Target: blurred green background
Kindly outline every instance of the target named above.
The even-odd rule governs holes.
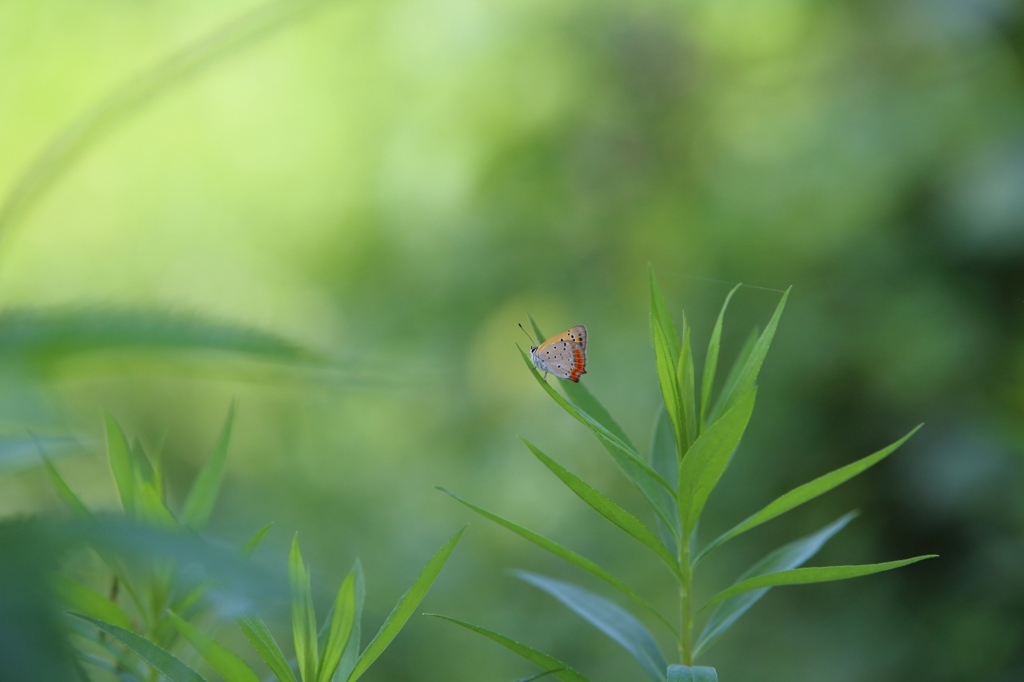
[[[647,443],[659,397],[647,329],[646,266],[651,262],[669,302],[688,314],[701,349],[730,283],[743,281],[726,322],[723,352],[727,362],[753,326],[765,324],[783,288],[795,287],[765,367],[751,428],[708,511],[702,535],[708,539],[799,483],[881,448],[923,420],[925,428],[884,465],[723,550],[700,588],[710,595],[771,549],[858,507],[863,513],[814,563],[863,563],[934,552],[942,558],[860,581],[775,590],[704,659],[725,680],[902,680],[1007,682],[1024,679],[1024,427],[1024,9],[1012,0],[747,1],[330,0],[265,27],[178,78],[159,72],[143,98],[114,104],[75,155],[55,161],[53,181],[0,228],[0,425],[6,438],[73,433],[91,452],[60,458],[60,469],[88,503],[101,510],[118,504],[102,454],[102,411],[107,410],[166,459],[173,490],[183,491],[212,446],[232,397],[239,405],[227,481],[209,535],[234,543],[274,521],[259,561],[282,568],[292,533],[298,531],[317,586],[330,593],[358,555],[368,573],[368,629],[375,628],[433,551],[463,523],[473,523],[424,605],[548,650],[597,680],[638,680],[639,668],[603,636],[506,572],[520,567],[575,580],[581,576],[525,542],[475,517],[432,488],[440,484],[596,559],[655,598],[670,598],[661,568],[560,486],[517,441],[521,434],[633,510],[641,503],[595,440],[538,391],[515,349],[529,313],[550,333],[583,322],[590,331],[587,383],[642,448]],[[0,2],[0,190],[10,192],[42,149],[115,89],[255,7],[251,2]],[[484,639],[443,623],[415,617],[366,680],[511,680],[534,670]],[[329,360],[325,364],[150,341],[174,337],[175,319],[261,330]],[[0,516],[14,517],[55,511],[60,504],[32,458],[10,456],[0,474]],[[24,333],[53,321],[44,343]]]

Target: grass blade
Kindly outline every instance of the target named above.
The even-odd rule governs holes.
[[[727,295],[717,319],[709,342],[702,375],[700,410],[698,426],[701,431],[705,428],[707,415],[710,405],[710,400],[715,378],[720,347],[720,342],[725,312],[733,295],[743,285],[737,284]]]
[[[457,544],[465,529],[458,531],[428,562],[407,592],[402,596],[373,639],[360,656],[357,664],[348,678],[348,682],[355,682],[381,654],[404,626],[426,594]]]
[[[727,383],[711,415],[711,420],[715,421],[718,415],[725,413],[744,395],[746,391],[755,385],[757,377],[773,338],[790,291],[791,286],[783,295],[767,326],[755,343],[740,367],[733,382]]]
[[[333,678],[333,682],[346,682],[358,661],[361,641],[361,621],[365,599],[365,580],[361,564],[357,558],[350,573],[355,576],[354,589],[355,608],[353,619],[353,627],[339,664]]]
[[[237,404],[233,400],[213,452],[201,469],[194,482],[185,501],[181,516],[181,523],[197,530],[205,526],[208,521],[221,486],[226,458]]]
[[[75,580],[57,572],[50,580],[55,593],[68,609],[128,630],[133,627],[130,619],[118,604],[110,598]]]
[[[498,643],[529,661],[543,668],[555,677],[564,682],[589,682],[588,679],[558,659],[485,628],[471,624],[449,616],[432,614],[426,614],[461,626],[484,636]]]
[[[635,517],[550,458],[529,442],[523,440],[532,453],[570,488],[576,495],[608,520],[654,552],[670,569],[676,576],[680,570],[675,558],[653,533]]]
[[[874,564],[800,568],[762,575],[741,581],[717,594],[701,608],[701,612],[709,607],[746,591],[769,587],[788,585],[808,584],[837,581],[865,576],[898,568],[938,556],[933,554],[919,556],[907,559]]]
[[[694,443],[682,461],[679,474],[680,525],[684,538],[690,538],[710,493],[719,481],[749,422],[756,396],[756,388],[750,387],[734,406],[708,428]]]
[[[327,638],[322,655],[319,674],[317,682],[330,682],[340,662],[353,630],[355,615],[355,574],[351,571],[346,577],[338,591],[335,602]]]
[[[236,621],[240,629],[256,650],[259,655],[281,682],[297,682],[293,672],[280,648],[262,619],[254,614],[240,618]]]
[[[78,516],[85,518],[92,514],[77,495],[69,486],[54,466],[48,459],[44,459],[43,463],[46,471],[58,495],[71,512]]]
[[[502,526],[529,541],[602,580],[616,589],[638,606],[647,611],[665,625],[672,634],[676,636],[675,628],[652,604],[637,593],[624,582],[594,562],[545,537],[465,500],[456,494],[446,489],[438,487],[437,489],[484,517]]]
[[[657,319],[652,319],[652,341],[654,348],[658,380],[666,411],[671,421],[676,438],[677,446],[677,452],[681,454],[688,440],[685,431],[682,398],[676,370],[676,363],[673,359],[670,343],[665,332]]]
[[[109,623],[76,613],[75,616],[91,623],[101,630],[117,640],[141,658],[170,682],[206,682],[204,678],[175,656],[161,647],[128,630]]]
[[[919,430],[923,425],[919,425],[896,442],[872,454],[817,478],[784,494],[736,526],[717,538],[701,551],[695,562],[729,540],[760,525],[829,491],[866,470],[889,456]]]
[[[567,607],[617,643],[633,656],[654,682],[664,682],[666,663],[653,636],[639,620],[613,602],[590,591],[572,584],[525,571],[516,571],[515,575],[524,581],[546,592],[560,601]]]
[[[258,531],[244,543],[240,549],[240,552],[245,556],[249,556],[254,553],[266,535],[272,527],[274,523],[269,523]]]
[[[841,530],[855,517],[856,513],[852,512],[812,534],[785,545],[773,551],[741,575],[737,582],[757,576],[792,569],[802,565],[816,554],[824,544]],[[712,614],[705,626],[694,648],[695,656],[708,648],[722,635],[748,610],[767,593],[769,587],[745,592],[722,602]]]
[[[691,345],[691,331],[684,314],[683,321],[683,340],[676,371],[677,383],[680,393],[682,411],[681,418],[685,440],[685,448],[689,448],[697,437],[698,432],[695,399],[695,373]]]
[[[680,351],[680,338],[672,318],[665,304],[664,299],[657,285],[652,266],[648,264],[649,281],[651,330],[652,342],[655,337],[655,322],[660,327],[666,338],[668,345],[670,363],[673,367],[677,364]]]
[[[242,659],[212,638],[199,630],[176,614],[170,613],[173,623],[184,637],[220,675],[230,682],[260,682],[260,678]]]
[[[310,574],[305,567],[301,555],[296,534],[293,539],[289,560],[289,579],[291,590],[292,625],[295,650],[301,678],[306,682],[316,681],[319,658],[315,614],[311,590]]]
[[[130,517],[135,515],[135,489],[136,477],[134,460],[128,442],[122,429],[112,415],[106,412],[105,417],[109,463],[122,504],[125,513]]]
[[[678,453],[672,426],[665,409],[662,405],[658,410],[653,434],[650,459],[653,468],[666,479],[678,486]],[[676,555],[681,534],[675,496],[671,496],[666,503],[671,512],[667,523],[660,515],[656,516],[658,536],[671,554]]]

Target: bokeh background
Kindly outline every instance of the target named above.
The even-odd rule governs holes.
[[[869,563],[934,552],[942,558],[858,581],[773,591],[703,659],[726,680],[902,680],[1007,682],[1024,679],[1024,428],[1024,9],[1012,0],[745,1],[327,0],[266,23],[207,57],[202,40],[254,8],[250,1],[0,3],[0,190],[13,192],[36,157],[65,129],[78,146],[42,165],[48,180],[0,224],[3,436],[70,435],[85,445],[57,461],[70,483],[97,510],[117,507],[116,494],[102,455],[102,413],[108,411],[164,457],[178,499],[211,449],[232,398],[239,404],[227,480],[208,535],[234,543],[274,521],[258,561],[281,567],[296,530],[325,601],[357,556],[368,573],[367,629],[375,628],[430,555],[463,523],[472,525],[423,607],[487,626],[560,656],[596,680],[639,680],[639,669],[610,641],[507,573],[511,567],[582,579],[535,547],[472,515],[432,488],[440,484],[592,557],[655,598],[670,596],[661,568],[553,480],[516,439],[523,436],[635,511],[641,504],[597,442],[538,390],[514,348],[529,314],[549,333],[582,322],[590,329],[588,386],[644,448],[659,399],[647,329],[646,267],[650,262],[671,305],[687,312],[701,348],[727,291],[742,281],[726,322],[723,356],[730,359],[753,327],[765,324],[785,287],[794,289],[765,367],[751,428],[711,504],[701,532],[711,538],[787,489],[892,442],[919,422],[926,425],[898,454],[856,480],[723,549],[699,588],[710,595],[771,549],[856,508],[863,512],[814,562]],[[529,665],[482,638],[441,622],[416,617],[365,679],[380,681],[509,680],[533,673]],[[172,342],[176,321],[265,331],[327,361],[296,362]],[[33,459],[18,451],[2,460],[0,515],[14,517],[55,512],[61,506]],[[199,57],[186,69],[164,60],[183,50]]]

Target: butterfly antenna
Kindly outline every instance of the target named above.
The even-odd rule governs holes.
[[[532,336],[525,329],[521,323],[518,324],[520,325],[518,325],[528,337],[531,343],[532,344],[536,344],[536,342]]]

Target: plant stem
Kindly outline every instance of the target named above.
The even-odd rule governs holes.
[[[681,572],[680,585],[681,598],[680,609],[680,641],[679,645],[680,655],[683,665],[691,666],[693,658],[692,653],[692,634],[693,624],[692,601],[692,568],[689,555],[690,551],[689,542],[684,538],[680,543],[680,551],[679,555]]]

